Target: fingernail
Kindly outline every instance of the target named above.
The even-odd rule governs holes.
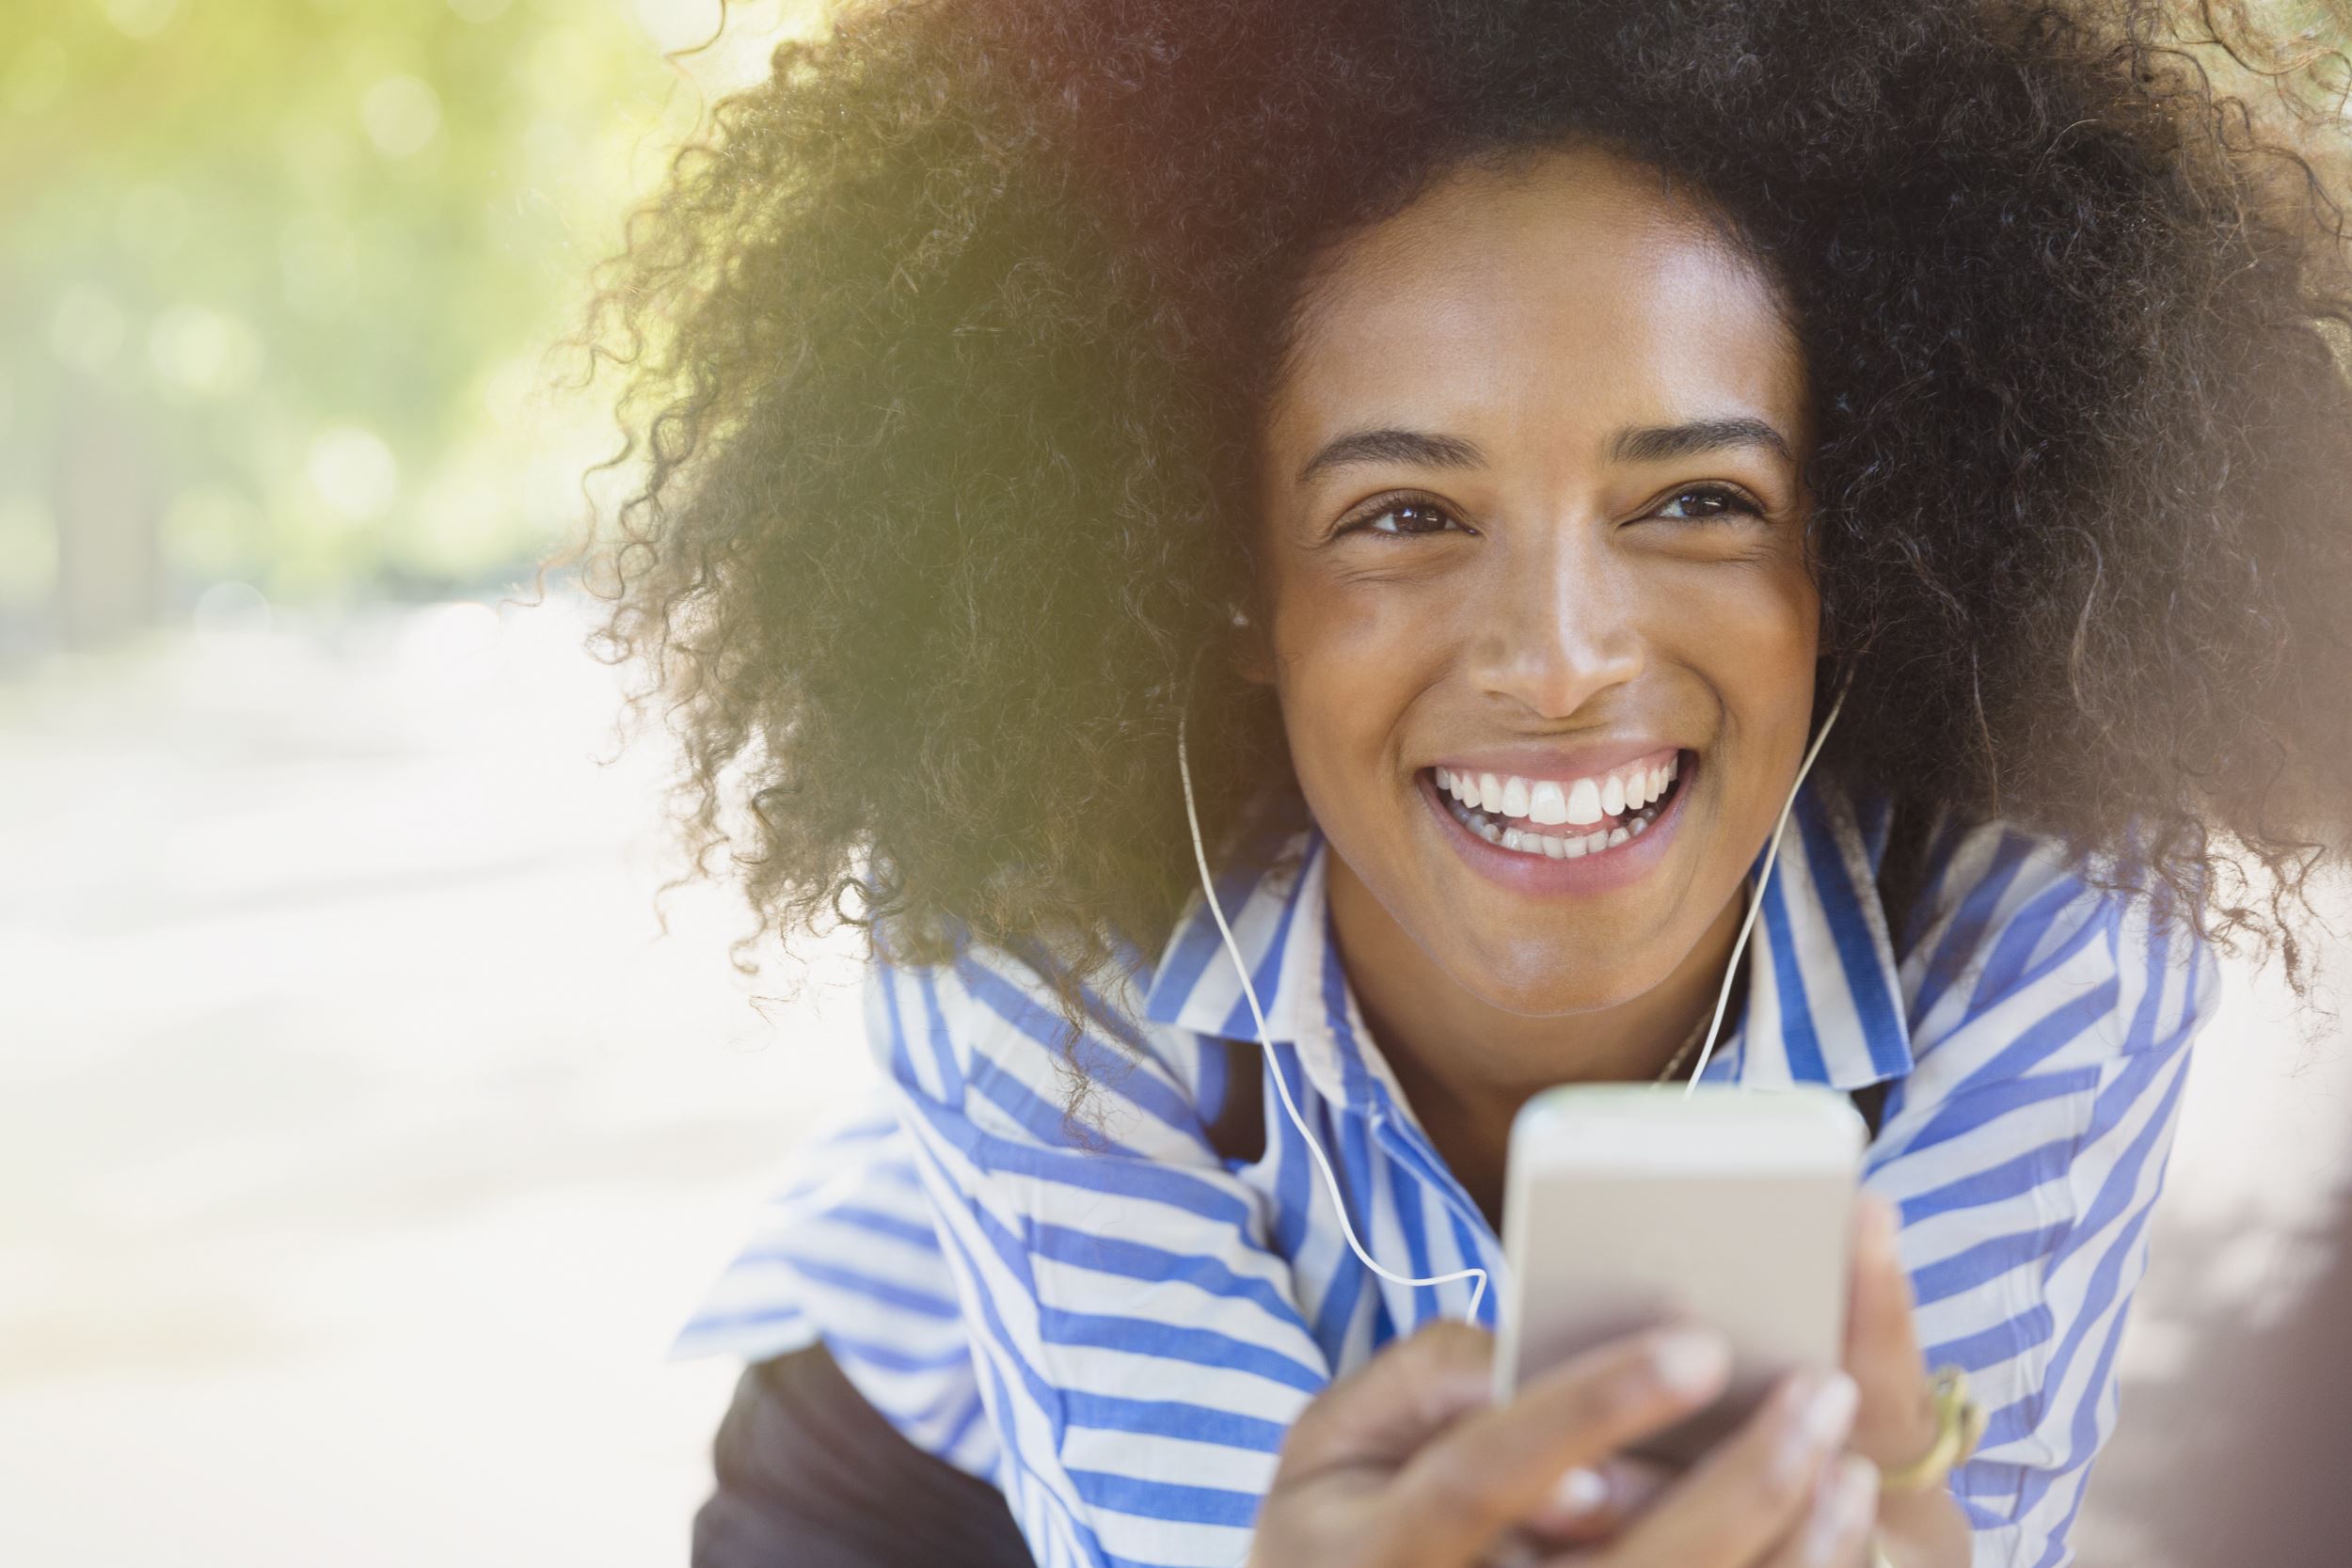
[[[1577,1518],[1596,1513],[1607,1502],[1609,1494],[1607,1481],[1597,1470],[1577,1465],[1565,1471],[1554,1484],[1550,1499],[1554,1509],[1566,1518]]]
[[[1720,1334],[1702,1329],[1676,1329],[1661,1336],[1655,1348],[1655,1368],[1660,1380],[1675,1392],[1692,1396],[1713,1391],[1728,1370],[1730,1355],[1728,1344]]]
[[[1825,1447],[1843,1439],[1858,1405],[1858,1390],[1852,1379],[1841,1370],[1829,1374],[1807,1401],[1802,1418],[1803,1427],[1807,1436],[1819,1446]]]
[[[1866,1524],[1875,1512],[1880,1483],[1880,1472],[1870,1461],[1858,1455],[1848,1457],[1839,1475],[1835,1509],[1837,1516],[1848,1528]]]
[[[1806,1532],[1807,1546],[1814,1559],[1825,1560],[1837,1542],[1850,1538],[1867,1526],[1875,1505],[1878,1479],[1877,1468],[1858,1456],[1850,1456],[1824,1478],[1811,1526]]]

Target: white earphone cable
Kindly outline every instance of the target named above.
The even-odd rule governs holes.
[[[1759,911],[1795,799],[1839,713],[1851,679],[1847,677],[1804,757],[1777,820],[1756,883],[1756,890],[1744,915],[1726,968],[1706,1039],[1683,1090],[1687,1100],[1694,1091],[1710,1060],[1719,1035],[1735,976]]]
[[[1385,1280],[1410,1287],[1443,1285],[1460,1279],[1475,1279],[1464,1319],[1474,1323],[1488,1282],[1488,1271],[1475,1266],[1430,1277],[1416,1277],[1389,1271],[1371,1256],[1357,1236],[1332,1164],[1294,1101],[1272,1048],[1268,1026],[1243,957],[1214,889],[1189,773],[1185,721],[1180,715],[1177,738],[1180,771],[1191,839],[1206,901],[1232,960],[1257,1030],[1257,1037],[1284,1110],[1312,1156],[1333,1205],[1344,1239],[1357,1259],[1373,1273]]]

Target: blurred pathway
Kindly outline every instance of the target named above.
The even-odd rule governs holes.
[[[569,613],[446,606],[305,636],[215,635],[141,660],[68,670],[0,693],[0,1556],[10,1568],[413,1568],[499,1562],[618,1568],[678,1562],[729,1369],[662,1364],[667,1338],[727,1254],[794,1138],[863,1079],[853,995],[820,988],[763,1022],[726,961],[735,907],[708,890],[676,896],[661,941],[652,900],[662,873],[650,756],[611,767],[613,680],[582,656]]]

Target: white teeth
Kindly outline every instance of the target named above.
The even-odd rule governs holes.
[[[1432,769],[1438,787],[1459,806],[1461,818],[1490,844],[1526,855],[1570,860],[1620,846],[1647,829],[1667,788],[1678,773],[1678,754],[1671,754],[1666,762],[1652,768],[1633,767],[1614,774],[1563,783],[1491,773],[1472,774],[1443,766]],[[1555,827],[1565,824],[1595,830],[1586,833],[1553,835],[1535,832],[1533,826]]]

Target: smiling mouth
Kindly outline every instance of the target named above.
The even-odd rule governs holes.
[[[1659,767],[1626,770],[1601,779],[1580,779],[1570,784],[1456,772],[1442,767],[1430,769],[1439,800],[1464,828],[1499,848],[1538,859],[1579,859],[1609,852],[1642,835],[1669,806],[1678,791],[1684,758],[1678,752]]]

